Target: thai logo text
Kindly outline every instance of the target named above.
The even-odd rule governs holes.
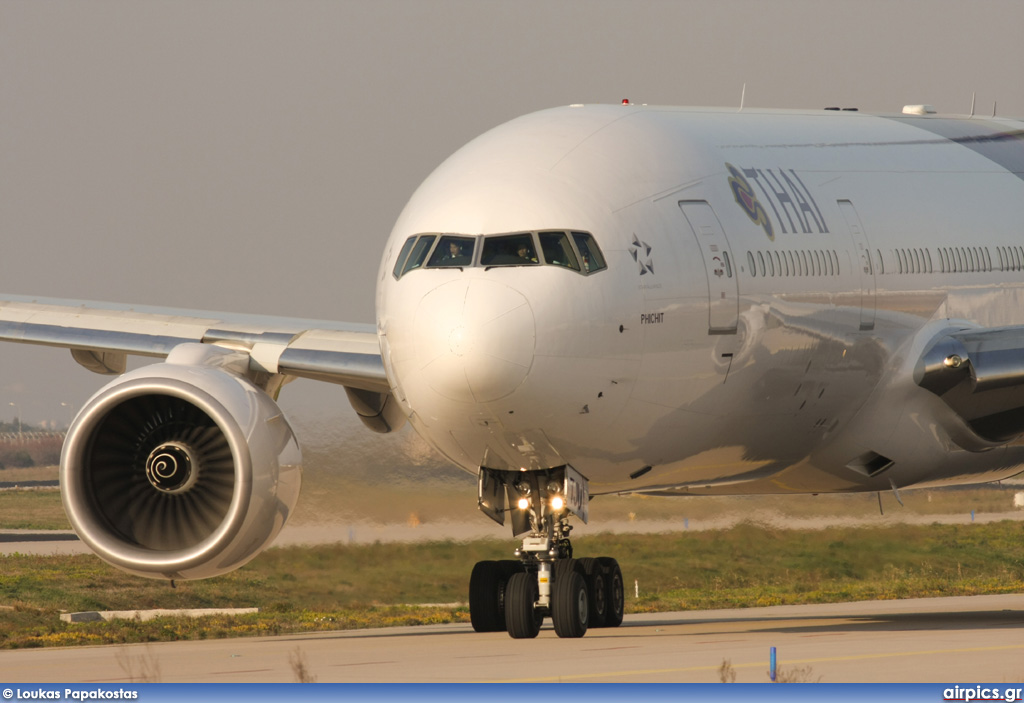
[[[752,221],[763,228],[770,240],[774,240],[776,229],[773,223],[777,223],[779,232],[829,233],[827,224],[814,198],[794,169],[782,169],[738,168],[726,162],[730,175],[728,180],[736,201]],[[762,200],[768,207],[762,206]]]

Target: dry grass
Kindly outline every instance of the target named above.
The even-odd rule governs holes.
[[[28,481],[58,481],[59,471],[58,465],[48,465],[46,466],[37,466],[22,468],[8,467],[0,470],[0,482],[9,483],[20,483]]]
[[[778,669],[776,676],[776,683],[819,683],[823,680],[821,676],[814,677],[813,669],[810,665],[803,667],[795,667],[787,669]]]
[[[0,491],[0,529],[63,530],[72,529],[64,513],[59,492],[55,489],[39,490]]]
[[[310,670],[307,663],[305,654],[301,648],[297,647],[294,651],[289,654],[289,663],[294,675],[296,683],[316,683],[318,679]]]
[[[147,646],[143,654],[134,655],[125,648],[118,648],[115,655],[115,659],[129,681],[133,683],[158,683],[162,681],[162,676],[159,662]]]

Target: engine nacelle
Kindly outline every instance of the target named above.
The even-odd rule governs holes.
[[[79,537],[104,560],[128,572],[149,578],[192,579],[217,576],[243,565],[272,542],[295,506],[301,482],[301,455],[291,427],[274,400],[247,377],[248,355],[202,344],[183,344],[173,350],[165,362],[134,370],[104,387],[87,402],[68,431],[61,458],[60,481],[65,512]]]

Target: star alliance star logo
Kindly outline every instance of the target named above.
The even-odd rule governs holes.
[[[653,261],[650,255],[652,250],[651,246],[641,240],[634,234],[632,243],[629,249],[632,258],[638,263],[640,275],[653,274]]]

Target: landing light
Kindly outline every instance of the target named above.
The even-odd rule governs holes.
[[[550,503],[552,510],[556,512],[560,511],[564,508],[565,504],[564,499],[560,496],[555,496],[551,499]]]
[[[529,499],[524,497],[518,499],[517,505],[520,510],[525,510],[529,508]]]

